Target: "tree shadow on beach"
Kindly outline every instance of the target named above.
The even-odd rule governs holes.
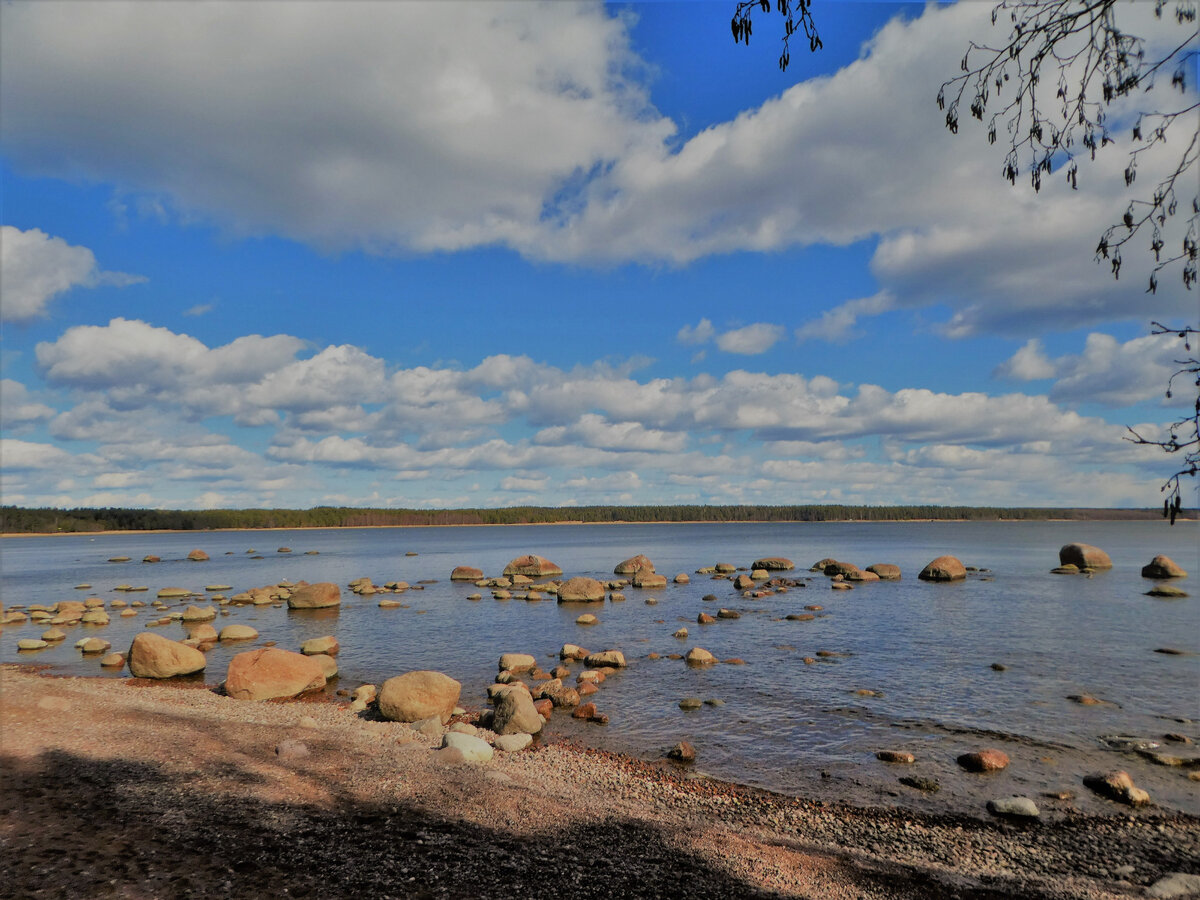
[[[319,897],[323,900],[374,898],[473,898],[486,896],[624,898],[764,898],[781,896],[733,875],[706,851],[680,849],[680,840],[652,824],[613,817],[558,826],[552,821],[515,829],[500,822],[487,827],[413,803],[385,797],[369,803],[342,793],[323,803],[268,801],[252,793],[263,777],[232,760],[206,772],[234,790],[215,792],[152,763],[126,759],[101,760],[53,750],[36,757],[0,756],[3,786],[0,792],[0,880],[10,898],[102,898]],[[832,856],[814,860],[850,896],[913,898],[994,898],[1002,895],[979,889],[950,889],[910,869],[869,870]]]

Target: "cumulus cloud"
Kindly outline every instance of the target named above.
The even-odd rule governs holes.
[[[144,277],[100,269],[92,251],[85,247],[69,244],[61,238],[49,235],[37,228],[23,230],[7,225],[0,225],[0,279],[3,283],[3,301],[0,305],[0,321],[26,322],[46,315],[49,303],[56,296],[78,286],[93,287],[102,285],[125,286],[146,281]]]
[[[713,338],[715,331],[713,324],[709,319],[703,318],[694,326],[684,325],[677,334],[676,338],[679,343],[687,345],[699,345],[707,343]]]
[[[0,379],[0,421],[8,428],[49,420],[55,413],[55,409],[34,399],[24,384],[11,379]]]
[[[869,297],[848,301],[822,313],[819,317],[804,324],[795,330],[795,336],[798,342],[813,340],[821,340],[833,343],[842,343],[852,338],[852,331],[860,318],[882,314],[895,306],[895,300],[889,291],[882,291]]]
[[[784,329],[780,326],[768,323],[756,323],[729,331],[717,336],[717,346],[724,352],[743,355],[756,355],[766,352],[784,336]]]
[[[1008,360],[996,367],[992,375],[996,378],[1023,381],[1030,381],[1050,378],[1054,376],[1057,367],[1046,357],[1041,340],[1035,338],[1028,341]]]

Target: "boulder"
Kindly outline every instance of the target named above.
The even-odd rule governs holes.
[[[846,580],[857,582],[873,582],[882,580],[875,572],[860,570],[856,570],[846,575]]]
[[[567,643],[562,646],[559,655],[561,659],[578,660],[584,660],[590,652],[578,645]]]
[[[313,654],[307,657],[319,663],[321,668],[327,682],[337,677],[339,671],[336,660],[333,656],[326,654]]]
[[[771,571],[788,571],[794,569],[794,564],[791,560],[780,557],[769,557],[756,560],[751,564],[751,569],[761,569]]]
[[[701,612],[697,617],[697,624],[711,624],[715,622],[716,618],[709,614]]]
[[[23,651],[29,651],[43,649],[50,645],[48,642],[42,639],[32,638],[25,638],[17,641],[17,649]]]
[[[696,749],[687,741],[680,741],[667,754],[670,759],[680,762],[693,762],[696,757]]]
[[[505,568],[502,574],[506,576],[517,575],[524,575],[532,577],[545,577],[563,575],[562,569],[554,563],[540,556],[530,554],[513,559]]]
[[[873,564],[867,567],[865,571],[871,572],[878,576],[880,580],[884,580],[888,581],[901,579],[901,571],[898,566],[891,564]]]
[[[532,735],[541,731],[543,724],[542,718],[536,707],[528,691],[517,687],[502,686],[494,695],[494,709],[491,728],[498,734],[505,735],[522,733]]]
[[[632,586],[636,588],[653,589],[666,587],[667,581],[665,576],[646,570],[639,570],[632,575],[631,582]]]
[[[614,649],[607,650],[593,653],[586,656],[584,662],[590,668],[624,668],[627,664],[622,652]]]
[[[314,638],[304,641],[300,647],[300,652],[305,655],[311,655],[324,654],[332,656],[338,654],[340,647],[338,640],[332,636],[324,636],[322,637]]]
[[[1082,543],[1070,543],[1060,548],[1059,555],[1060,565],[1074,565],[1082,569],[1086,568],[1097,569],[1110,569],[1113,565],[1111,560],[1107,553],[1097,547]]]
[[[187,559],[191,561],[208,561],[210,558],[208,554],[202,550],[198,549],[194,549],[187,555]]]
[[[603,601],[605,597],[605,585],[593,578],[580,576],[571,578],[558,588],[558,602],[588,602]]]
[[[887,763],[902,764],[914,764],[915,758],[911,752],[895,750],[881,750],[876,752],[875,757],[880,760]]]
[[[242,624],[231,624],[226,626],[218,633],[218,641],[250,640],[255,639],[260,635],[255,628]]]
[[[1181,599],[1189,596],[1189,593],[1171,584],[1158,584],[1145,593],[1149,596],[1164,598]]]
[[[754,580],[749,574],[741,574],[736,577],[733,582],[735,590],[743,591],[754,587]]]
[[[210,623],[204,622],[189,626],[188,635],[189,640],[197,641],[202,643],[207,642],[213,642],[218,640],[218,634],[216,630]]]
[[[494,752],[492,746],[486,741],[479,737],[451,731],[442,737],[441,749],[452,748],[460,752],[467,763],[484,763],[492,760]]]
[[[697,647],[693,647],[686,652],[685,659],[688,665],[708,665],[715,664],[717,660],[713,654],[703,648]]]
[[[95,637],[83,639],[76,644],[76,647],[85,654],[93,654],[105,652],[110,649],[111,643],[101,638]],[[182,644],[187,649],[191,649]]]
[[[1143,577],[1156,579],[1179,578],[1186,578],[1188,573],[1168,557],[1160,554],[1154,557],[1150,563],[1143,567],[1141,573]]]
[[[448,676],[435,671],[414,671],[389,679],[383,683],[378,694],[377,701],[380,713],[386,718],[394,721],[413,722],[437,715],[443,724],[448,722],[458,702],[461,691],[461,684]]]
[[[483,578],[483,571],[477,568],[463,565],[455,567],[452,571],[450,578],[451,581],[466,581],[473,582]]]
[[[1124,771],[1116,770],[1108,773],[1085,776],[1083,780],[1085,785],[1094,792],[1109,799],[1132,806],[1142,806],[1150,803],[1150,798],[1147,792],[1135,786],[1129,774]]]
[[[306,692],[324,687],[326,680],[321,664],[311,657],[278,648],[262,648],[237,654],[231,659],[227,672],[225,686],[226,694],[233,699],[253,701],[294,697]]]
[[[576,625],[587,626],[598,624],[599,620],[594,614],[586,613],[577,617],[575,621]]]
[[[919,580],[941,582],[962,580],[966,578],[966,568],[956,557],[945,555],[937,558],[929,563],[918,575]]]
[[[216,618],[217,613],[216,609],[210,606],[206,607],[201,607],[194,605],[189,605],[183,612],[182,621],[187,622],[205,622]]]
[[[640,554],[623,561],[614,568],[614,574],[621,575],[632,575],[639,571],[644,570],[653,573],[655,570],[654,564],[645,556]]]
[[[674,578],[674,583],[679,584],[690,584],[690,576],[686,573],[678,573]]]
[[[340,605],[340,590],[336,584],[328,582],[319,582],[297,587],[287,599],[288,609],[313,609],[334,607]]]
[[[1012,796],[988,801],[987,806],[988,811],[997,816],[1019,818],[1036,818],[1040,815],[1040,811],[1032,799],[1020,796]]]
[[[498,670],[503,671],[518,672],[532,670],[536,665],[536,660],[532,655],[521,653],[504,653],[499,657]]]
[[[100,663],[101,667],[113,669],[119,669],[125,666],[125,659],[122,654],[113,652],[108,654],[101,659]]]
[[[1009,765],[1009,757],[1004,752],[994,749],[986,749],[964,754],[956,758],[960,766],[968,771],[981,773],[988,772],[1001,771]]]
[[[190,674],[203,670],[206,665],[205,655],[199,650],[150,632],[144,632],[137,635],[133,640],[126,658],[130,673],[136,677],[160,679]]]
[[[532,735],[524,732],[518,732],[513,734],[499,735],[494,739],[494,745],[495,749],[505,752],[518,752],[529,747],[533,740]]]
[[[192,592],[186,589],[175,587],[167,587],[159,590],[156,595],[160,599],[176,599],[191,596]]]
[[[90,609],[82,614],[81,620],[84,624],[101,625],[108,625],[110,622],[110,616],[102,609]]]

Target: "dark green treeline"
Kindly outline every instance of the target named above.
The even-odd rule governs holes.
[[[573,522],[592,523],[901,521],[922,520],[1035,520],[1066,519],[1079,520],[1148,519],[1162,517],[1157,509],[1025,508],[821,505],[751,506],[664,505],[658,506],[522,507],[491,509],[430,510],[321,507],[306,509],[178,510],[102,508],[69,509],[0,507],[0,531],[7,533],[43,533],[111,531],[245,529],[268,528],[534,524]]]

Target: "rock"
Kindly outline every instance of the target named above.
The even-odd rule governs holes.
[[[751,589],[754,585],[754,580],[749,574],[741,574],[734,579],[733,584],[735,589],[741,591]]]
[[[1187,572],[1168,557],[1160,554],[1154,557],[1150,563],[1143,567],[1141,573],[1143,577],[1156,579],[1183,578],[1187,577]]]
[[[1111,800],[1133,806],[1142,806],[1150,803],[1150,798],[1147,792],[1135,786],[1128,772],[1118,770],[1107,773],[1084,776],[1083,784],[1094,792]]]
[[[198,549],[194,549],[185,557],[190,561],[208,561],[210,558],[208,554],[202,550]]]
[[[567,643],[562,646],[559,655],[561,659],[578,660],[584,660],[590,652],[578,645]]]
[[[686,711],[696,710],[702,708],[703,702],[700,698],[690,697],[679,701],[678,705],[679,709]]]
[[[321,664],[312,657],[277,648],[262,648],[237,654],[230,661],[226,676],[225,687],[226,694],[233,699],[254,701],[294,697],[306,692],[324,687],[326,680]]]
[[[103,657],[100,662],[101,667],[115,669],[119,669],[125,666],[125,658],[122,654],[113,652]]]
[[[506,735],[522,733],[532,735],[541,731],[543,724],[542,718],[528,691],[513,687],[501,686],[501,690],[495,694],[492,728],[497,734]]]
[[[626,597],[623,593],[614,591],[609,598],[610,602],[616,603],[625,601]],[[651,605],[658,603],[656,599],[651,597],[646,599],[645,603]]]
[[[573,712],[571,718],[580,719],[589,719],[597,715],[597,710],[594,703],[590,702],[579,705]]]
[[[794,569],[794,564],[791,560],[780,557],[766,557],[754,561],[751,565],[751,570],[784,571],[789,571]]]
[[[182,621],[187,622],[205,622],[216,618],[217,610],[211,606],[205,607],[201,607],[194,605],[189,605],[183,612]]]
[[[412,722],[434,716],[443,724],[448,722],[461,694],[461,683],[442,673],[426,670],[409,672],[386,680],[379,690],[377,701],[380,714],[391,721]]]
[[[104,610],[100,609],[89,609],[81,615],[81,623],[104,626],[110,624],[110,618]]]
[[[41,639],[25,638],[17,641],[17,649],[23,651],[30,651],[43,649],[49,646],[49,642]]]
[[[697,617],[697,624],[710,624],[716,621],[715,617],[706,613],[700,613]]]
[[[1187,592],[1173,585],[1167,584],[1160,584],[1145,593],[1149,596],[1174,599],[1181,599],[1190,596]]]
[[[1064,565],[1056,567],[1050,570],[1050,574],[1069,575],[1075,575],[1080,573],[1079,567],[1072,564],[1070,565]]]
[[[792,621],[811,621],[815,619],[814,615],[810,613],[803,613],[799,614],[793,613],[785,616],[785,620]]]
[[[57,627],[52,627],[41,634],[41,639],[49,643],[64,640],[67,634]]]
[[[256,629],[250,626],[242,624],[230,624],[221,629],[218,635],[218,641],[249,640],[256,639],[259,635]]]
[[[702,648],[698,647],[693,647],[687,651],[685,658],[686,664],[697,666],[714,664],[717,661],[714,655]]]
[[[687,741],[680,741],[667,754],[670,759],[680,762],[693,762],[696,757],[696,749]]]
[[[1167,875],[1157,880],[1145,890],[1145,896],[1159,900],[1186,900],[1200,895],[1200,874],[1174,872]]]
[[[150,632],[142,632],[133,639],[127,657],[130,673],[136,677],[160,679],[195,673],[205,668],[206,662],[203,652]]]
[[[639,571],[645,570],[652,573],[655,571],[654,564],[645,556],[640,554],[623,561],[614,568],[614,574],[621,575],[632,575]]]
[[[1040,811],[1032,799],[1021,796],[1008,797],[989,800],[987,804],[988,811],[997,816],[1020,818],[1035,818],[1040,815]]]
[[[981,773],[988,772],[1001,771],[1009,765],[1009,757],[1002,751],[995,749],[985,749],[979,751],[963,754],[957,757],[957,761],[960,766],[968,771]]]
[[[130,557],[126,556],[116,556],[108,558],[108,562],[113,563],[117,563],[126,562],[130,561]]]
[[[1060,548],[1059,554],[1060,566],[1074,565],[1081,569],[1087,568],[1094,569],[1111,569],[1113,564],[1107,553],[1100,549],[1091,545],[1080,543],[1070,543]]]
[[[542,700],[533,700],[534,708],[543,720],[548,722],[553,712],[553,702],[548,698],[543,698]]]
[[[829,577],[840,575],[847,578],[850,574],[858,572],[858,567],[852,564],[838,561],[833,561],[825,565],[823,570],[823,574]]]
[[[305,641],[301,644],[300,652],[305,655],[309,655],[324,654],[332,656],[336,655],[339,651],[340,647],[338,640],[332,636],[322,636],[324,637],[314,638]]]
[[[499,735],[494,739],[494,745],[495,749],[505,752],[518,752],[526,748],[532,744],[533,740],[532,735],[522,732],[518,733]]]
[[[208,643],[218,641],[218,633],[211,624],[205,622],[189,626],[188,631],[188,639],[202,643]]]
[[[643,589],[652,589],[665,588],[667,583],[666,577],[647,570],[639,570],[633,574],[631,581],[632,587]]]
[[[677,639],[687,639],[689,635],[688,629],[685,627],[681,627],[675,633],[674,631],[673,637]]]
[[[278,744],[275,749],[276,755],[285,760],[289,760],[305,758],[310,755],[310,751],[308,747],[304,742],[294,739],[285,739]]]
[[[594,614],[586,613],[588,614],[582,614],[576,618],[575,623],[582,626],[589,626],[598,624],[599,620]]]
[[[499,657],[498,667],[499,671],[522,672],[532,670],[536,665],[536,660],[532,655],[523,653],[504,653]]]
[[[332,656],[327,654],[312,654],[307,657],[318,662],[322,669],[324,675],[327,682],[337,677],[339,671],[336,659]]]
[[[912,775],[913,776],[903,776],[898,779],[899,783],[927,793],[937,793],[940,789],[940,783],[934,778],[929,777]]]
[[[873,573],[881,580],[888,581],[897,580],[901,580],[901,571],[898,566],[891,564],[873,564],[867,567],[865,571]]]
[[[717,613],[717,618],[722,619],[739,619],[741,615],[737,611],[725,608],[720,608]]]
[[[490,761],[493,757],[493,748],[488,742],[478,737],[451,731],[443,736],[441,748],[453,748],[462,753],[464,760],[469,763],[484,763]]]
[[[678,573],[674,578],[674,583],[683,585],[690,584],[690,576],[686,573]]]
[[[363,684],[354,689],[351,696],[354,701],[361,702],[368,704],[372,702],[376,699],[377,689],[374,684]]]
[[[604,584],[593,578],[579,576],[571,578],[558,588],[558,602],[592,602],[604,600],[606,591]]]
[[[104,652],[110,649],[111,643],[103,639],[96,637],[82,639],[75,646],[85,654],[95,654]],[[185,649],[192,649],[186,647],[185,645]]]
[[[186,589],[175,587],[168,587],[159,590],[156,595],[159,599],[177,599],[191,596],[192,592]]]
[[[277,549],[277,553],[291,553],[292,551],[290,547],[283,546]]]
[[[918,575],[919,580],[940,582],[961,580],[966,578],[966,570],[963,564],[956,557],[946,555],[938,558],[930,562]]]
[[[287,599],[288,609],[314,609],[334,607],[340,605],[340,590],[336,584],[328,582],[318,582],[296,588]]]
[[[160,557],[156,555],[148,555],[143,558],[142,563],[157,563],[161,561]]]
[[[440,739],[443,734],[443,724],[440,719],[440,717],[435,715],[413,722],[411,726],[413,730],[424,737],[433,740]]]
[[[529,554],[513,559],[505,568],[502,574],[506,576],[519,575],[534,577],[545,577],[563,575],[562,569],[551,561],[537,555]]]
[[[912,764],[916,761],[913,754],[907,751],[891,750],[881,750],[876,752],[875,757],[880,760],[887,763],[904,764]]]
[[[622,652],[614,649],[606,650],[590,654],[585,657],[584,662],[589,668],[624,668],[627,664]]]
[[[450,578],[451,581],[466,581],[473,582],[483,578],[483,573],[480,569],[464,565],[455,567],[452,571]]]

